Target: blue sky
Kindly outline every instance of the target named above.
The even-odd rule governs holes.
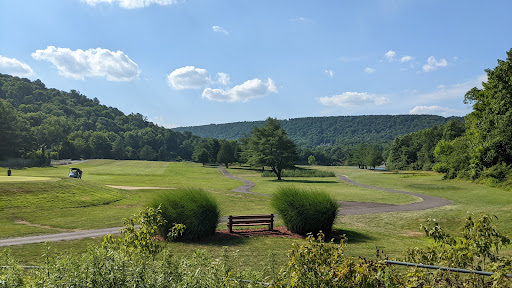
[[[1,0],[0,5],[0,72],[43,81],[49,87],[67,91],[74,89],[91,98],[96,97],[103,104],[116,107],[126,113],[141,113],[161,126],[170,127],[259,120],[272,116],[280,119],[323,116],[384,114],[411,114],[464,115],[471,111],[471,106],[463,104],[464,93],[485,80],[485,69],[495,67],[498,59],[504,59],[512,44],[510,35],[512,0],[485,1],[391,0],[346,1],[150,0]]]

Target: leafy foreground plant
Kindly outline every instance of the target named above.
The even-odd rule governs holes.
[[[198,250],[191,255],[180,259],[173,257],[168,249],[157,255],[156,259],[142,249],[145,245],[137,245],[134,237],[121,236],[128,239],[120,241],[135,249],[125,249],[115,245],[105,245],[91,248],[85,253],[77,257],[55,255],[48,248],[44,256],[44,263],[40,268],[23,273],[7,251],[0,252],[0,264],[10,266],[6,269],[0,269],[0,287],[255,287],[266,286],[268,283],[245,282],[238,279],[269,281],[272,287],[512,287],[512,279],[505,276],[512,270],[512,259],[499,256],[499,248],[511,242],[507,238],[500,234],[492,224],[492,217],[482,215],[475,219],[473,215],[467,218],[460,238],[451,237],[432,219],[424,228],[428,236],[434,238],[435,244],[429,248],[409,250],[408,260],[439,265],[462,265],[458,268],[475,268],[486,267],[495,273],[492,277],[488,277],[440,271],[432,272],[416,268],[396,269],[380,259],[372,260],[344,256],[345,238],[341,239],[340,243],[326,242],[324,234],[319,233],[315,239],[310,232],[306,243],[295,242],[288,254],[289,262],[278,273],[264,278],[263,273],[249,270],[239,273],[232,273],[231,263],[235,263],[225,251],[224,256],[214,259],[204,251]],[[276,271],[275,267],[269,266],[271,273]],[[153,213],[141,213],[141,215],[153,215]],[[158,241],[151,237],[149,241]],[[144,221],[139,221],[143,227]]]
[[[444,279],[446,283],[454,282],[455,283],[462,282],[471,287],[512,287],[512,278],[506,277],[505,275],[512,272],[512,259],[503,256],[499,254],[500,249],[505,246],[510,244],[511,240],[507,237],[501,234],[492,223],[496,216],[482,215],[476,217],[471,214],[466,218],[463,229],[459,237],[454,237],[445,232],[436,220],[429,218],[426,225],[422,226],[427,236],[434,240],[434,245],[425,249],[415,248],[408,250],[406,260],[410,262],[461,268],[482,271],[486,270],[494,272],[493,277],[487,277],[472,275],[466,277],[456,273],[438,272],[438,279]],[[417,278],[426,281],[426,277],[418,272]]]
[[[418,248],[409,251],[406,259],[410,262],[437,265],[452,266],[474,270],[487,267],[489,271],[495,272],[493,276],[481,276],[474,274],[464,274],[439,270],[434,271],[416,268],[396,269],[387,265],[385,261],[360,259],[345,257],[344,252],[346,239],[342,239],[340,244],[326,243],[323,234],[319,233],[316,239],[310,233],[305,244],[299,245],[295,242],[288,254],[289,262],[279,273],[277,280],[272,283],[272,287],[476,287],[512,287],[512,278],[506,276],[512,271],[512,259],[499,256],[499,248],[510,243],[509,239],[502,235],[491,225],[492,217],[486,215],[482,215],[475,219],[471,214],[467,219],[460,237],[454,238],[444,232],[435,220],[430,220],[428,224],[423,227],[428,236],[434,238],[436,245],[422,249]]]
[[[346,238],[341,239],[341,244],[334,244],[332,240],[326,243],[324,233],[318,233],[316,239],[311,232],[307,238],[308,242],[300,246],[295,242],[288,254],[289,262],[280,272],[278,278],[272,285],[272,287],[382,287],[396,287],[400,283],[399,274],[381,261],[376,261],[361,259],[350,258],[344,256],[345,242]]]
[[[333,223],[336,217],[339,206],[337,202],[328,194],[322,191],[310,190],[304,190],[293,187],[280,187],[272,199],[272,205],[277,211],[283,220],[287,229],[294,233],[305,235],[309,233],[317,233],[321,231],[328,234],[331,232]]]
[[[188,257],[178,258],[173,256],[169,249],[162,250],[159,241],[152,236],[156,235],[156,228],[163,223],[159,209],[148,208],[131,218],[125,220],[126,226],[122,231],[121,238],[105,237],[103,245],[90,247],[87,252],[79,256],[57,255],[47,247],[43,257],[44,264],[37,269],[25,271],[13,260],[8,250],[0,252],[0,265],[8,265],[5,269],[0,268],[0,287],[261,287],[255,282],[243,282],[237,279],[263,279],[262,273],[250,270],[237,273],[232,272],[230,257],[226,251],[222,257],[214,259],[204,251],[198,250]],[[173,232],[179,234],[183,229],[183,225],[175,225]],[[140,224],[140,229],[135,228],[136,224]],[[169,238],[177,236],[173,234]]]
[[[166,238],[172,230],[173,225],[176,223],[184,224],[187,228],[183,233],[183,240],[197,240],[215,233],[220,213],[217,203],[214,198],[202,189],[192,189],[181,189],[165,192],[157,196],[152,202],[152,208],[161,207],[162,216],[167,222],[161,226],[161,235]]]

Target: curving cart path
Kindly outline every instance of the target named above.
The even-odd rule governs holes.
[[[255,183],[251,181],[233,176],[226,170],[222,168],[222,165],[219,165],[218,168],[222,173],[222,174],[228,178],[236,180],[241,181],[245,184],[244,185],[233,189],[230,191],[236,192],[249,194],[265,196],[272,196],[272,195],[260,193],[251,192],[250,190],[255,186]]]
[[[451,201],[441,198],[415,193],[396,190],[369,185],[358,183],[351,180],[347,177],[342,175],[338,175],[339,180],[352,185],[389,192],[416,196],[424,201],[403,205],[399,205],[378,203],[347,201],[338,201],[342,207],[339,213],[341,215],[356,215],[380,213],[393,212],[414,211],[423,210],[439,207],[451,204]],[[102,237],[108,234],[118,234],[121,227],[113,228],[88,230],[47,235],[14,238],[0,239],[0,246],[6,246],[45,242],[48,241],[57,241],[78,239],[94,237]],[[218,169],[227,177],[236,180],[243,181],[244,185],[231,191],[242,193],[266,196],[271,196],[273,195],[251,192],[250,190],[255,186],[254,182],[233,176],[219,165]]]
[[[379,203],[367,202],[343,201],[337,201],[341,204],[342,208],[339,213],[341,215],[359,215],[392,212],[417,211],[445,206],[451,204],[452,202],[443,198],[431,196],[410,192],[402,191],[359,183],[351,180],[346,176],[341,175],[337,175],[340,180],[349,184],[358,186],[392,193],[396,193],[415,196],[423,200],[422,201],[409,204],[401,205]],[[218,169],[228,178],[243,181],[244,185],[234,189],[231,191],[266,196],[271,196],[273,195],[251,192],[250,190],[255,186],[254,182],[233,176],[219,165]]]
[[[425,210],[445,206],[451,204],[452,202],[443,198],[426,195],[410,192],[396,190],[358,183],[351,180],[346,176],[341,175],[337,175],[340,180],[349,184],[358,186],[387,192],[416,196],[424,201],[401,205],[363,202],[345,201],[340,201],[343,208],[340,212],[341,215],[355,215],[379,213],[392,212],[414,211]]]

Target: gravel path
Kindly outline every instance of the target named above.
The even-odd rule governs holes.
[[[424,201],[403,205],[398,205],[377,203],[346,201],[338,201],[341,205],[340,215],[356,215],[405,211],[413,211],[424,210],[443,206],[451,204],[451,201],[441,198],[409,192],[401,191],[385,188],[358,183],[351,180],[345,176],[338,175],[339,179],[349,184],[355,185],[367,188],[389,192],[416,196]],[[102,237],[108,234],[119,234],[119,230],[124,227],[111,228],[80,231],[46,235],[14,238],[0,239],[0,246],[6,246],[45,242],[48,241],[57,241],[70,240],[94,237]],[[273,195],[251,192],[250,190],[256,185],[251,181],[243,179],[233,176],[219,165],[219,169],[226,177],[237,180],[243,181],[244,185],[231,191],[264,196],[271,196]],[[226,221],[225,217],[221,217],[221,222]]]
[[[452,202],[443,198],[436,197],[415,193],[396,190],[358,183],[351,180],[347,177],[342,175],[338,175],[339,179],[349,184],[367,188],[374,189],[387,192],[403,194],[415,196],[422,199],[424,201],[403,205],[399,205],[378,203],[343,201],[339,201],[342,208],[340,212],[341,215],[355,215],[379,213],[391,212],[414,211],[423,210],[450,205]]]
[[[43,235],[37,236],[23,237],[3,239],[0,240],[0,246],[7,246],[27,244],[35,243],[39,243],[49,241],[55,241],[72,240],[85,238],[96,237],[102,237],[108,234],[119,234],[119,230],[125,227],[114,227],[116,228],[111,228],[79,231],[55,234]]]
[[[340,180],[349,184],[372,189],[393,193],[405,194],[420,198],[422,201],[404,205],[387,204],[381,203],[346,201],[338,201],[341,205],[342,208],[339,213],[341,215],[357,215],[381,213],[425,210],[433,208],[440,207],[451,204],[451,201],[441,198],[409,192],[401,191],[364,184],[358,183],[351,180],[347,177],[342,175],[337,175]],[[251,181],[233,176],[219,165],[218,169],[227,177],[236,180],[243,181],[244,185],[234,189],[231,191],[266,196],[271,196],[273,195],[251,192],[250,190],[256,185]]]
[[[231,191],[236,192],[251,194],[255,195],[268,196],[272,196],[272,195],[260,193],[251,192],[250,190],[255,186],[255,183],[251,181],[233,176],[227,171],[221,167],[223,166],[219,164],[218,168],[225,176],[231,179],[241,181],[245,184],[244,185],[231,190]]]

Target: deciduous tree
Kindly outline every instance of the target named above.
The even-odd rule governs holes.
[[[268,166],[276,175],[279,181],[281,179],[282,169],[294,167],[298,158],[295,144],[287,135],[286,131],[280,127],[278,120],[273,118],[268,118],[262,128],[254,127],[252,131],[252,135],[249,139],[248,148],[250,157],[248,162],[251,164],[261,166]]]

